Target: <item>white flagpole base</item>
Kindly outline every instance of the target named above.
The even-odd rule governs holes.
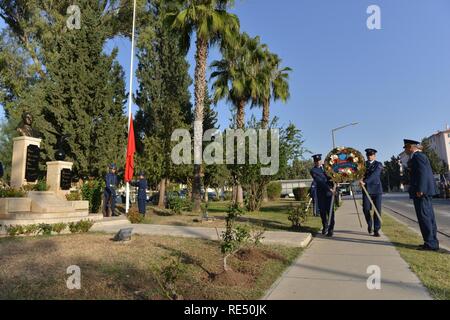
[[[130,196],[130,189],[128,181],[126,184],[126,207],[125,205],[126,210],[125,210],[128,215],[129,210],[129,206],[130,200],[129,202]]]

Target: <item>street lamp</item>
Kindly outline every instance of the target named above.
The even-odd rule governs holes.
[[[335,132],[339,130],[343,129],[350,126],[354,126],[360,123],[355,122],[357,123],[352,123],[336,128],[332,130],[333,149],[336,148],[335,141]]]

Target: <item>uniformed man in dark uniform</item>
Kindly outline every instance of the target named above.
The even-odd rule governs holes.
[[[143,172],[139,172],[139,180],[133,184],[134,186],[138,187],[138,203],[139,213],[143,215],[145,215],[146,211],[146,205],[147,195],[146,193],[148,186],[147,180],[146,180]]]
[[[104,207],[105,215],[109,217],[109,208],[111,211],[111,216],[115,216],[116,197],[117,197],[116,193],[116,189],[118,184],[118,179],[116,174],[117,168],[115,164],[111,164],[109,169],[110,169],[105,178],[105,182],[106,184],[104,192]]]
[[[377,150],[373,149],[365,149],[367,158],[366,165],[366,171],[364,179],[360,183],[365,186],[379,214],[381,215],[382,192],[383,194],[381,179],[381,175],[383,168],[383,166],[381,162],[376,161],[376,156]],[[371,203],[369,199],[365,193],[363,193],[363,209],[365,217],[367,222],[369,234],[373,235],[376,237],[380,237],[379,231],[381,228],[381,222],[376,214],[373,215],[373,225],[372,223],[371,210],[373,209]]]
[[[314,167],[309,171],[316,185],[317,200],[323,227],[322,234],[332,237],[335,223],[334,214],[332,214],[330,225],[328,225],[328,218],[330,214],[330,210],[333,192],[333,183],[329,176],[326,174],[322,165],[322,161],[321,154],[317,154],[312,156],[314,163]]]
[[[410,182],[409,193],[410,197],[413,201],[422,236],[424,240],[424,244],[419,247],[419,250],[439,251],[439,242],[437,238],[437,227],[432,202],[433,196],[437,194],[433,173],[429,160],[425,154],[421,150],[420,143],[417,141],[404,139],[404,147],[405,151],[410,157],[408,164],[408,168],[410,176]]]

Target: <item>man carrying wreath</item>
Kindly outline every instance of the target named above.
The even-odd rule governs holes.
[[[332,200],[332,196],[335,191],[333,189],[333,183],[330,177],[326,173],[322,165],[322,161],[321,154],[317,154],[312,156],[314,163],[314,167],[309,171],[316,185],[316,190],[318,205],[323,226],[322,233],[324,236],[325,234],[329,237],[332,237],[335,223],[334,214],[330,213],[330,209]],[[328,225],[328,218],[330,214],[332,214],[331,218],[330,225]]]
[[[369,234],[380,238],[379,230],[381,229],[381,222],[377,214],[374,214],[372,224],[372,218],[370,213],[372,208],[372,202],[380,214],[381,214],[382,192],[383,194],[381,179],[381,175],[383,168],[383,166],[381,162],[376,161],[376,156],[377,150],[373,149],[365,149],[367,158],[366,165],[366,172],[363,180],[359,181],[361,185],[367,187],[368,195],[364,194],[363,197],[363,211],[367,222]],[[367,197],[369,195],[372,201]]]

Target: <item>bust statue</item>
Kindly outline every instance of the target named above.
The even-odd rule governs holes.
[[[22,115],[22,121],[21,125],[17,128],[17,132],[22,136],[34,137],[37,138],[38,136],[37,132],[32,128],[33,119],[32,115],[28,112],[24,112]]]

